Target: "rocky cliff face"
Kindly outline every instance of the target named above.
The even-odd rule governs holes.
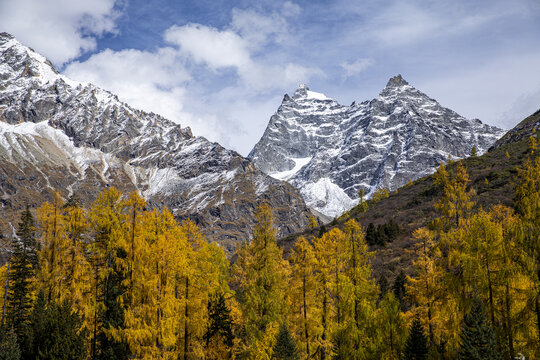
[[[54,191],[66,198],[74,192],[88,205],[104,187],[114,186],[125,192],[138,190],[153,206],[167,206],[179,220],[191,218],[199,224],[210,239],[217,241],[232,251],[238,242],[249,238],[254,220],[253,211],[260,202],[268,202],[274,210],[279,235],[297,232],[307,225],[309,211],[297,190],[288,184],[265,175],[248,159],[202,137],[193,136],[189,128],[184,128],[155,114],[139,111],[122,102],[114,95],[91,84],[73,81],[59,74],[45,58],[21,44],[9,34],[1,33],[0,38],[0,199],[5,223],[16,222],[17,212],[27,205],[35,206],[51,198]]]
[[[476,146],[479,154],[485,151],[505,132],[501,129],[483,124],[477,119],[469,120],[448,109],[410,85],[399,75],[390,79],[378,98],[349,106],[342,105],[322,94],[311,91],[303,84],[292,97],[286,94],[277,112],[272,116],[264,134],[249,155],[260,169],[278,179],[286,180],[299,189],[308,205],[321,213],[332,217],[337,216],[357,203],[360,188],[370,197],[377,188],[385,187],[392,190],[433,172],[438,163],[444,161],[450,156],[455,159],[470,156],[472,148]]]

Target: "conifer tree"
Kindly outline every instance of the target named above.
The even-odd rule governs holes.
[[[383,297],[379,305],[377,320],[378,329],[378,333],[374,340],[382,342],[379,346],[381,350],[383,359],[392,360],[390,359],[398,360],[400,357],[401,351],[406,335],[406,328],[404,319],[400,307],[399,303],[391,293],[387,292]]]
[[[406,295],[406,291],[407,277],[403,271],[402,269],[396,278],[395,278],[392,289],[395,297],[399,302],[402,310],[405,310],[406,305],[406,301],[405,297]]]
[[[5,328],[0,328],[0,360],[19,360],[21,357],[21,353],[19,345],[17,340],[17,336],[12,328],[8,328],[4,327]]]
[[[364,239],[364,232],[360,225],[354,220],[349,220],[344,225],[344,229],[346,240],[346,246],[343,250],[344,254],[346,269],[344,270],[343,283],[344,292],[343,299],[343,318],[344,328],[350,330],[348,335],[352,340],[352,348],[347,350],[348,353],[353,353],[357,358],[368,357],[375,349],[375,340],[376,335],[371,325],[376,322],[376,303],[378,290],[376,284],[371,278],[370,255],[367,245]]]
[[[358,195],[359,195],[359,199],[358,208],[359,208],[361,213],[365,213],[368,209],[368,204],[365,198],[365,193],[363,189],[360,189]]]
[[[461,341],[461,346],[458,357],[461,360],[495,360],[502,359],[498,351],[496,338],[482,305],[479,300],[475,300],[469,313],[464,318],[464,322],[462,332],[460,337]]]
[[[87,351],[86,342],[85,344],[87,331],[78,331],[81,327],[81,319],[77,314],[73,313],[70,305],[65,301],[60,305],[54,302],[47,305],[43,291],[39,292],[30,321],[29,329],[31,344],[30,348],[26,350],[25,358],[29,359],[58,360],[82,360],[86,358]]]
[[[367,244],[371,246],[377,244],[378,240],[378,234],[376,229],[373,223],[369,223],[366,230],[366,236],[365,236]]]
[[[268,204],[263,204],[257,208],[255,214],[257,221],[253,234],[253,238],[244,253],[239,253],[247,258],[239,260],[239,266],[246,266],[237,269],[237,274],[242,288],[241,301],[248,343],[252,359],[261,356],[269,356],[272,350],[271,344],[284,312],[285,289],[288,269],[287,264],[282,258],[282,253],[276,243],[272,210]]]
[[[124,220],[124,204],[120,193],[114,188],[110,188],[102,192],[89,211],[90,233],[92,240],[89,244],[88,251],[89,260],[92,266],[91,305],[92,303],[91,338],[91,359],[125,358],[129,352],[128,346],[123,342],[115,340],[110,330],[124,328],[124,311],[125,307],[121,302],[120,296],[126,292],[125,282],[126,278],[121,264],[126,262],[127,253],[122,246],[124,234],[123,224]]]
[[[47,202],[40,206],[37,211],[37,219],[40,236],[38,240],[40,246],[39,257],[40,261],[39,271],[37,275],[38,281],[43,289],[47,301],[58,300],[60,303],[68,293],[68,289],[65,280],[66,278],[68,253],[70,244],[67,238],[66,227],[66,221],[62,210],[63,202],[56,192],[52,203]]]
[[[37,255],[37,244],[35,236],[35,228],[33,216],[28,207],[21,215],[21,220],[17,232],[17,237],[13,237],[12,244],[13,253],[11,259],[11,264],[9,278],[9,288],[7,296],[7,325],[13,328],[20,342],[23,337],[29,314],[32,307],[32,284],[36,272],[38,260]]]
[[[88,229],[88,224],[86,212],[81,206],[79,199],[73,194],[63,206],[64,218],[66,223],[65,228],[65,234],[67,242],[67,248],[66,259],[64,260],[66,291],[62,295],[60,300],[67,299],[72,303],[73,311],[81,316],[83,323],[83,328],[87,329],[91,329],[92,307],[89,300],[92,299],[92,270],[91,265],[86,255],[87,245],[85,239]]]
[[[215,293],[208,302],[208,318],[209,322],[204,337],[206,344],[206,348],[209,359],[226,359],[231,357],[234,336],[232,330],[232,324],[231,311],[226,302],[223,292]]]
[[[228,262],[222,249],[214,243],[209,244],[203,237],[199,227],[191,221],[184,221],[180,229],[187,242],[188,249],[182,251],[186,257],[186,264],[178,278],[179,293],[182,300],[183,315],[179,318],[183,324],[183,333],[181,337],[183,344],[183,356],[186,360],[189,356],[202,358],[206,343],[204,339],[208,319],[207,308],[208,301],[213,293],[220,291],[226,294],[230,293],[228,285],[229,278],[228,271]]]
[[[421,324],[419,317],[416,315],[409,330],[409,334],[406,341],[404,350],[403,355],[403,360],[426,360],[428,353],[428,348],[427,339],[424,333],[424,330]]]
[[[536,156],[533,160],[528,160],[519,172],[520,177],[516,193],[515,205],[520,218],[520,222],[517,233],[517,236],[520,247],[525,250],[526,256],[521,263],[523,271],[530,280],[529,295],[532,310],[536,325],[536,329],[535,334],[531,334],[536,338],[529,340],[531,348],[540,349],[540,238],[540,156]],[[540,350],[536,350],[537,356],[540,356]]]
[[[142,210],[142,206],[135,210],[135,227],[133,227],[133,204],[140,202],[133,194],[127,202],[132,204],[128,209],[128,229],[137,229],[135,236],[132,231],[127,231],[123,246],[127,247],[126,256],[122,258],[125,292],[119,296],[122,302],[128,304],[123,311],[123,326],[113,328],[109,331],[116,341],[127,344],[131,353],[138,358],[152,358],[171,359],[176,357],[175,347],[178,337],[177,329],[178,325],[177,316],[180,311],[179,303],[175,295],[176,279],[179,273],[178,267],[183,266],[185,261],[180,250],[187,247],[185,242],[172,215],[165,210],[162,214],[156,210],[149,213]]]
[[[440,257],[440,253],[434,243],[434,234],[425,228],[420,228],[413,233],[413,237],[417,245],[415,250],[417,258],[413,263],[415,271],[415,277],[409,277],[407,283],[406,289],[411,298],[416,304],[427,320],[428,334],[428,338],[431,346],[435,345],[435,318],[441,314],[436,314],[436,310],[438,303],[442,297],[440,290],[442,286],[441,281],[443,275],[435,261],[435,257]]]
[[[315,339],[319,335],[320,331],[319,320],[320,307],[316,299],[317,285],[315,272],[317,263],[312,245],[302,236],[296,242],[292,253],[289,259],[291,266],[291,281],[289,294],[291,318],[290,322],[299,341],[302,353],[307,357],[311,356],[314,350]]]
[[[279,330],[273,350],[273,358],[277,360],[299,360],[300,358],[299,352],[294,339],[291,334],[288,327],[284,322],[280,326]]]
[[[436,205],[436,208],[443,214],[439,220],[441,229],[447,230],[451,226],[458,226],[460,219],[464,218],[470,211],[474,205],[473,197],[474,193],[473,189],[467,191],[467,186],[470,181],[465,168],[461,162],[458,162],[454,176],[450,177],[442,164],[434,176],[434,184],[443,188],[443,195]]]

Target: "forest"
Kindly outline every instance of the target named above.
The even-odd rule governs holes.
[[[415,256],[413,274],[401,274],[391,281],[374,277],[371,266],[372,254],[366,240],[366,230],[352,219],[341,229],[333,228],[315,237],[299,237],[287,259],[277,244],[271,207],[264,203],[255,210],[257,221],[250,239],[242,243],[230,260],[217,244],[207,242],[197,225],[189,220],[178,223],[169,210],[151,208],[136,192],[125,196],[112,187],[104,190],[90,208],[84,208],[74,194],[66,202],[58,196],[34,210],[26,208],[11,236],[11,257],[0,270],[2,309],[0,336],[0,359],[424,359],[540,359],[540,157],[535,156],[536,144],[531,144],[529,158],[516,177],[514,208],[497,205],[487,209],[476,207],[466,168],[459,163],[452,172],[441,164],[434,175],[438,191],[437,218],[411,235]],[[369,243],[378,241],[373,228],[368,231]],[[318,225],[313,217],[311,227]]]

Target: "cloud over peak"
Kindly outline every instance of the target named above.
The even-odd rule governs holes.
[[[20,41],[29,46],[36,48],[51,60],[55,65],[60,66],[86,52],[95,50],[97,45],[96,38],[108,33],[116,31],[115,21],[120,14],[116,9],[114,0],[75,1],[71,0],[1,0],[0,5],[0,23],[4,31],[10,32]]]

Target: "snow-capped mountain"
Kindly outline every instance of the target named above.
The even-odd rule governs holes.
[[[358,195],[360,188],[370,197],[378,187],[392,190],[433,172],[438,163],[444,161],[450,156],[455,159],[469,156],[474,145],[480,154],[489,148],[505,132],[501,129],[487,125],[476,119],[470,120],[441,105],[410,85],[399,75],[390,79],[378,98],[349,106],[344,106],[320,93],[314,92],[303,85],[291,96],[285,95],[281,105],[271,119],[262,137],[248,156],[261,170],[277,179],[288,181],[300,190],[308,206],[328,216],[334,217],[354,206],[358,200]]]
[[[0,33],[0,202],[7,221],[16,221],[16,212],[27,205],[34,206],[52,198],[53,190],[65,198],[74,192],[88,205],[104,187],[114,186],[125,192],[138,190],[151,204],[168,207],[178,219],[192,218],[203,228],[209,238],[218,241],[231,251],[239,240],[248,239],[254,222],[253,211],[259,202],[268,202],[274,210],[279,235],[283,235],[300,230],[306,225],[310,213],[297,190],[288,184],[274,179],[261,172],[250,160],[202,137],[193,136],[189,128],[185,128],[158,115],[137,110],[122,102],[113,94],[91,84],[73,81],[58,73],[44,57],[22,45],[10,34]]]

